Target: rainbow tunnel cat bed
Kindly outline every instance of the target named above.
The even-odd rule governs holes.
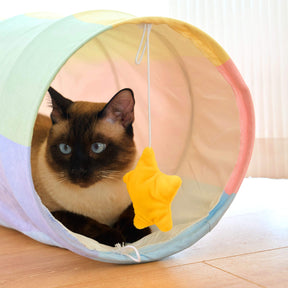
[[[254,137],[254,111],[249,91],[231,59],[215,41],[198,29],[181,21],[165,18],[148,17],[138,18],[124,13],[108,11],[92,11],[61,18],[44,14],[22,15],[0,22],[0,111],[1,115],[0,132],[0,224],[17,230],[41,242],[66,248],[77,253],[96,260],[117,263],[147,262],[163,258],[189,247],[212,229],[220,219],[233,200],[245,175],[251,156]],[[137,149],[140,153],[148,145],[147,86],[147,65],[144,60],[139,66],[134,63],[145,23],[152,24],[150,41],[152,144],[159,167],[164,173],[181,176],[182,184],[172,203],[173,228],[167,232],[162,232],[152,226],[153,233],[126,247],[108,247],[88,238],[71,232],[53,218],[46,207],[42,204],[34,188],[31,172],[30,154],[34,123],[38,111],[47,115],[47,103],[42,101],[50,85],[75,100],[105,102],[120,89],[128,87],[133,89],[136,101],[134,130]]]

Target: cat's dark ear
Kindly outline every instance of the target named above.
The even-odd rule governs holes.
[[[52,105],[52,111],[50,115],[53,124],[54,124],[60,121],[68,118],[67,111],[69,107],[73,102],[70,100],[62,96],[61,94],[51,87],[49,87],[48,91],[51,97]]]
[[[127,89],[120,90],[106,105],[102,111],[101,111],[99,116],[112,123],[119,122],[121,123],[124,128],[126,128],[132,124],[134,120],[134,109],[135,101],[133,92],[131,89],[125,88]]]

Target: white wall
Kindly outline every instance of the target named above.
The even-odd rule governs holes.
[[[137,0],[88,0],[0,0],[0,19],[8,18],[20,14],[34,12],[53,12],[66,16],[78,12],[90,10],[99,10],[104,9],[121,11],[138,16],[169,16],[169,1],[163,0],[145,0],[141,1]]]

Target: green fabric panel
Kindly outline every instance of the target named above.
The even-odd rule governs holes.
[[[1,116],[0,133],[5,136],[11,139],[15,139],[15,137],[9,137],[9,135],[14,136],[17,130],[15,132],[15,127],[17,127],[19,120],[23,122],[23,119],[20,119],[19,112],[15,113],[16,111],[13,105],[17,99],[12,95],[5,94],[6,85],[7,79],[11,79],[13,76],[12,71],[14,66],[26,47],[40,33],[50,25],[53,21],[45,19],[38,19],[27,17],[20,15],[0,22],[0,65],[1,69],[0,78],[0,110]],[[22,84],[15,81],[15,89],[20,88]],[[22,72],[25,73],[25,67]]]
[[[0,59],[1,74],[0,83],[0,109],[1,117],[0,134],[15,142],[25,146],[30,146],[33,130],[34,122],[43,97],[53,79],[59,70],[69,57],[91,38],[104,31],[113,28],[109,26],[79,21],[74,16],[70,16],[60,19],[39,19],[26,16],[19,16],[0,23],[0,54],[3,54]]]

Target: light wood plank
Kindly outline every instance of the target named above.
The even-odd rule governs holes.
[[[134,287],[163,287],[167,288],[182,287],[207,287],[211,288],[218,287],[220,282],[222,287],[242,287],[253,288],[258,287],[249,282],[209,266],[203,263],[199,263],[181,266],[167,267],[162,261],[138,265],[115,265],[96,262],[74,254],[65,250],[47,246],[40,249],[25,251],[9,255],[4,255],[1,257],[0,272],[0,287],[11,288],[20,288],[25,287],[34,288],[72,287],[70,288],[83,287],[115,287],[119,288]]]
[[[288,285],[288,247],[285,248],[269,251],[260,252],[247,255],[244,255],[211,261],[208,261],[207,263],[219,268],[230,273],[234,274],[268,288],[286,288]]]
[[[1,227],[0,230],[0,248],[1,242],[5,242],[5,248],[9,246],[7,239],[13,248],[9,253],[2,253],[0,264],[0,287],[11,288],[18,288],[27,287],[31,288],[60,287],[125,287],[192,287],[218,287],[220,282],[222,287],[258,287],[250,283],[202,263],[193,264],[181,266],[176,264],[173,259],[151,263],[136,265],[115,265],[95,261],[82,257],[64,249],[48,246],[35,241],[18,232]]]
[[[82,282],[81,285],[78,284],[61,287],[61,288],[68,287],[74,288],[81,287],[89,288],[98,287],[113,287],[122,288],[131,287],[140,288],[144,287],[155,288],[163,287],[168,288],[189,288],[193,287],[210,288],[229,288],[255,288],[259,286],[214,268],[201,263],[187,265],[174,267],[163,269],[155,269],[149,273],[142,271],[141,267],[137,267],[137,270],[132,273],[126,267],[118,274],[111,276],[106,276],[98,278],[98,281],[92,281]]]
[[[190,248],[171,257],[179,264],[183,264],[202,261],[231,256],[279,248],[288,246],[288,221],[274,213],[268,212],[259,213],[225,218],[211,231],[211,232]]]

